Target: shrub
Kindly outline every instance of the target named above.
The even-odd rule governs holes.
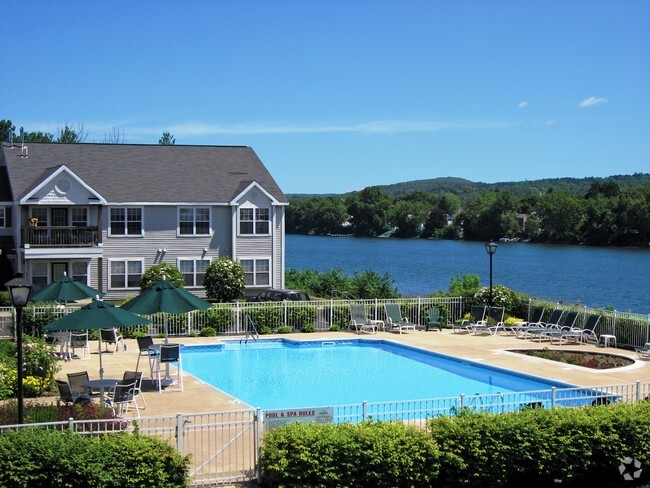
[[[314,325],[312,324],[304,324],[300,329],[301,332],[306,333],[310,333],[315,332],[316,329]]]
[[[78,420],[89,420],[114,419],[115,415],[111,409],[104,407],[97,403],[69,405],[62,405],[58,408],[56,404],[38,402],[33,400],[24,402],[24,419],[25,423],[32,423],[65,421],[71,418]],[[14,399],[0,404],[0,425],[10,425],[18,423],[17,408],[17,401]]]
[[[23,345],[23,390],[26,397],[36,397],[53,388],[55,374],[60,370],[59,360],[52,354],[52,348],[44,340],[25,335]],[[10,341],[0,341],[3,345],[0,349],[0,400],[15,396],[17,391],[17,357],[16,345]]]
[[[207,296],[218,300],[222,302],[229,302],[241,296],[245,290],[246,280],[244,270],[241,264],[227,257],[223,257],[211,262],[207,267],[204,282]]]
[[[337,332],[341,330],[341,327],[339,325],[335,324],[331,326],[329,330],[333,332]]]
[[[292,333],[293,331],[293,329],[291,327],[284,325],[277,328],[277,333],[280,334],[285,334]]]
[[[212,337],[216,335],[216,331],[214,328],[207,326],[209,327],[203,327],[200,331],[199,335],[202,337]]]
[[[82,436],[69,431],[22,429],[17,431],[7,431],[0,436],[0,486],[14,486],[47,487],[51,486],[100,487],[127,486],[150,487],[189,487],[189,458],[181,456],[165,442],[154,437],[147,437],[124,433],[100,436]]]
[[[264,438],[260,460],[261,480],[264,486],[300,487],[304,486],[323,487],[356,486],[392,487],[431,486],[438,474],[439,454],[435,443],[429,435],[423,430],[397,422],[367,422],[358,424],[304,424],[296,423],[270,431]]]
[[[185,287],[185,280],[178,268],[168,263],[159,263],[148,268],[142,275],[140,283],[141,291],[144,291],[161,282],[163,278],[181,288]]]
[[[221,309],[217,308],[212,308],[205,312],[207,315],[207,324],[220,334],[228,331],[235,320],[235,315],[234,310],[225,308]]]
[[[260,327],[259,326],[258,331],[259,335],[267,335],[272,333],[272,329],[268,326],[264,325]]]

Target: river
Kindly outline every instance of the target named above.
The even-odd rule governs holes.
[[[570,304],[580,303],[589,307],[602,307],[611,306],[618,311],[650,313],[650,249],[576,246],[522,243],[500,243],[493,257],[493,282],[540,299]],[[340,267],[347,275],[368,270],[389,275],[402,296],[426,296],[430,293],[448,289],[451,277],[471,273],[479,275],[483,286],[489,285],[489,257],[483,243],[445,240],[395,239],[286,235],[286,269],[325,271]]]

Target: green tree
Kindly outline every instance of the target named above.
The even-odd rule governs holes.
[[[175,139],[173,135],[169,132],[163,132],[161,137],[158,142],[159,145],[175,145]]]
[[[426,204],[419,202],[399,201],[393,209],[393,222],[398,228],[395,234],[399,237],[415,237],[419,235],[423,228],[428,213]]]
[[[389,298],[398,298],[399,294],[396,287],[394,286],[394,282],[387,273],[382,276],[372,270],[367,270],[361,273],[355,272],[351,280],[351,291],[354,296],[360,299]]]
[[[204,285],[208,297],[219,300],[221,302],[229,302],[241,296],[244,292],[246,284],[246,278],[244,270],[241,264],[227,257],[222,257],[211,262],[206,271]]]
[[[181,288],[185,286],[185,279],[177,267],[167,263],[160,263],[150,267],[143,274],[140,283],[141,291],[144,291],[159,283],[163,278]]]
[[[376,236],[388,230],[389,224],[389,213],[393,202],[391,198],[382,193],[378,187],[368,187],[361,191],[349,197],[346,201],[348,212],[351,217],[354,234],[358,236]]]
[[[450,215],[455,215],[459,211],[461,204],[461,200],[457,195],[450,193],[445,193],[440,199],[439,208],[444,212]]]
[[[63,128],[58,128],[56,137],[55,142],[60,143],[79,143],[84,142],[87,135],[84,129],[83,125],[79,124],[77,128],[73,128],[71,125],[65,124]]]
[[[580,241],[580,233],[579,231],[584,215],[582,200],[565,190],[547,192],[542,201],[538,212],[541,222],[541,230],[540,237],[544,240],[554,242],[558,242],[575,243]]]

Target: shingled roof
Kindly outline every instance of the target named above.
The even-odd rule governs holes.
[[[7,167],[7,173],[14,199],[19,200],[63,164],[110,203],[128,202],[171,203],[183,202],[202,203],[228,203],[254,181],[281,203],[288,203],[287,198],[250,146],[205,146],[161,145],[28,143],[28,158],[21,157],[21,150],[19,145],[10,150],[8,144],[3,144],[2,149]]]

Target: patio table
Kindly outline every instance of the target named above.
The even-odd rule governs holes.
[[[111,388],[118,384],[122,380],[116,379],[109,379],[106,378],[102,379],[98,379],[85,381],[82,385],[91,389],[100,389],[100,404],[105,404],[105,388]]]

